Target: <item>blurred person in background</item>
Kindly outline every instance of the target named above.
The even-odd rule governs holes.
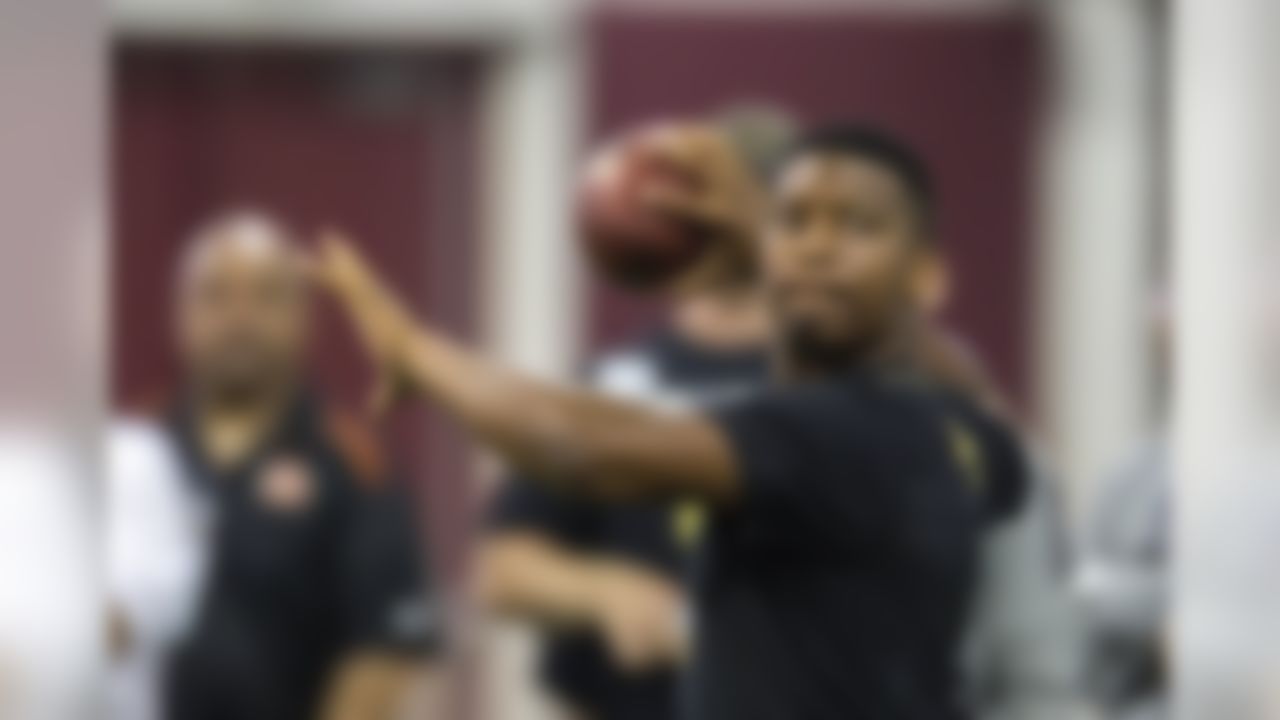
[[[784,161],[765,222],[726,201],[748,181],[731,148],[704,133],[696,148],[668,148],[672,160],[704,179],[693,194],[652,199],[659,209],[716,229],[721,241],[705,263],[744,253],[758,254],[772,320],[776,377],[769,390],[713,410],[676,413],[592,392],[556,388],[503,371],[416,322],[347,243],[329,237],[317,262],[320,277],[346,308],[376,362],[384,389],[421,392],[508,459],[527,478],[564,492],[621,502],[696,497],[710,508],[694,580],[695,628],[686,717],[698,719],[897,717],[935,720],[964,717],[956,666],[972,593],[982,527],[1006,514],[1026,483],[1021,453],[1009,431],[980,406],[909,368],[910,347],[924,319],[915,298],[937,266],[931,182],[924,164],[904,145],[874,130],[848,128],[811,134]],[[697,168],[689,163],[694,155],[716,159]]]
[[[439,629],[409,504],[392,481],[382,450],[360,424],[327,408],[305,380],[304,363],[311,323],[309,288],[298,251],[284,227],[262,215],[237,211],[216,218],[195,233],[177,273],[175,327],[183,373],[180,388],[158,418],[136,417],[119,422],[111,438],[107,502],[108,591],[113,656],[112,711],[121,720],[314,720],[377,720],[397,717],[439,641]]]
[[[68,243],[41,243],[41,253],[49,253],[60,263],[57,278],[70,273],[69,283],[49,283],[53,273],[32,265],[27,256],[11,259],[5,285],[9,300],[0,311],[0,325],[8,330],[0,379],[0,576],[6,579],[0,586],[0,718],[19,720],[62,720],[99,716],[102,639],[97,525],[100,511],[96,489],[100,443],[98,406],[104,344],[98,324],[102,302],[101,244],[87,226]],[[11,236],[30,232],[6,217]],[[47,217],[47,206],[27,207],[31,217]]]
[[[965,703],[976,720],[1060,720],[1077,717],[1082,707],[1079,690],[1081,656],[1078,619],[1071,598],[1067,539],[1051,475],[1023,441],[1018,451],[1028,466],[1027,478],[1016,488],[987,487],[1001,512],[988,520],[982,533],[976,595],[968,621],[962,658]],[[1018,426],[1006,400],[977,357],[958,336],[948,333],[938,322],[921,335],[912,363],[915,369],[978,402],[998,422],[1015,432]],[[946,279],[938,278],[921,294],[924,307],[938,308],[931,299],[939,296]]]
[[[545,631],[540,679],[569,716],[610,720],[660,720],[677,717],[676,667],[687,655],[685,578],[687,562],[700,534],[703,510],[693,501],[636,506],[596,502],[516,479],[506,483],[495,500],[479,566],[482,598],[491,609],[535,622]],[[592,385],[604,392],[664,407],[705,406],[737,399],[765,384],[768,365],[768,318],[753,277],[748,271],[723,275],[675,294],[667,326],[626,348],[606,353],[587,374]],[[715,122],[761,181],[792,139],[792,124],[780,113],[762,106],[740,106],[724,112]]]
[[[1071,560],[1061,507],[1048,466],[1035,458],[1028,441],[1022,438],[1020,452],[1029,468],[1026,480],[1014,495],[995,499],[1004,511],[987,523],[982,537],[976,596],[968,623],[963,658],[965,703],[974,717],[983,720],[1054,720],[1077,717],[1083,706],[1079,691],[1082,660],[1079,617],[1071,593]],[[910,367],[976,402],[996,421],[1015,433],[1020,426],[1015,413],[979,358],[961,337],[947,330],[941,316],[949,300],[951,279],[946,263],[940,263],[919,287],[916,301],[929,322],[923,324],[907,362]]]
[[[1107,720],[1161,720],[1168,716],[1169,630],[1168,608],[1172,479],[1167,425],[1162,420],[1131,454],[1101,485],[1096,504],[1086,519],[1075,585],[1085,622],[1086,659],[1085,687],[1088,694]],[[1168,378],[1172,327],[1167,298],[1159,298],[1152,303],[1151,328],[1159,380],[1164,387]]]
[[[684,577],[688,560],[701,532],[702,510],[695,501],[633,505],[602,503],[520,480],[510,480],[496,499],[479,567],[483,600],[492,610],[537,622],[546,631],[541,680],[573,717],[659,720],[676,717],[675,676],[687,653]],[[750,392],[765,381],[767,364],[765,319],[749,288],[702,288],[676,301],[670,326],[627,348],[607,354],[592,368],[591,384],[603,392],[671,409],[728,401]]]

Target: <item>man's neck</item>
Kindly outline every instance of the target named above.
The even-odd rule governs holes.
[[[797,352],[794,348],[778,347],[780,375],[786,382],[804,382],[833,377],[861,368],[875,368],[882,367],[909,368],[914,367],[914,349],[919,340],[920,331],[918,319],[911,317],[898,322],[880,338],[861,347],[852,347],[842,352],[816,353]]]
[[[223,468],[232,467],[244,461],[256,450],[279,423],[294,392],[291,386],[276,386],[269,389],[248,393],[198,392],[194,400],[194,432],[204,455],[212,464]]]

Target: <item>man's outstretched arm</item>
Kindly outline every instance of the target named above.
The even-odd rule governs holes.
[[[687,495],[721,503],[733,501],[738,492],[737,470],[727,439],[715,424],[701,415],[662,412],[588,391],[560,387],[504,370],[416,322],[349,244],[333,236],[324,240],[316,270],[323,283],[336,295],[382,369],[402,387],[426,395],[465,426],[477,439],[499,452],[522,473],[548,483],[605,500]]]

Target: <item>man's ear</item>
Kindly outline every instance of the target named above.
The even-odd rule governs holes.
[[[917,308],[926,318],[940,314],[950,301],[952,287],[952,278],[949,268],[942,255],[933,248],[922,250],[916,262],[912,280],[912,295]]]

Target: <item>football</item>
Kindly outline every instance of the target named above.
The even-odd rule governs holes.
[[[693,263],[707,246],[710,237],[706,229],[656,210],[646,202],[646,196],[655,190],[693,193],[699,191],[698,178],[665,158],[658,148],[660,133],[678,131],[673,125],[654,125],[632,132],[604,145],[593,153],[585,166],[578,189],[577,216],[579,238],[590,261],[610,282],[634,290],[650,290],[663,287]]]

